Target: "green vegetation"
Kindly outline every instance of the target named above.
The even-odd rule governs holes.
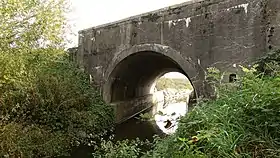
[[[92,155],[96,158],[104,158],[102,157],[111,158],[137,158],[142,156],[146,153],[142,150],[145,149],[149,148],[153,145],[147,140],[148,141],[141,141],[141,140],[137,138],[136,140],[125,140],[114,142],[110,140],[103,140],[99,146],[99,147],[96,148],[96,152]]]
[[[163,90],[167,88],[174,88],[179,90],[180,89],[193,89],[191,84],[188,79],[184,79],[170,78],[166,78],[163,77],[159,78],[156,82],[156,88],[158,91]]]
[[[155,137],[154,143],[144,142],[138,140],[113,142],[100,139],[113,124],[113,113],[112,108],[104,103],[96,90],[90,86],[88,76],[78,69],[75,64],[68,61],[62,44],[65,28],[65,20],[64,15],[67,5],[64,0],[1,0],[0,5],[0,139],[0,157],[12,158],[55,157],[68,155],[72,147],[81,144],[89,144],[94,145],[95,157],[121,158],[140,157],[190,158],[219,157],[280,157],[280,60],[280,50],[264,57],[258,61],[258,65],[251,68],[242,67],[244,74],[237,82],[229,84],[214,83],[218,91],[216,100],[199,102],[191,112],[180,120],[178,131],[174,134],[165,138]],[[158,90],[175,87],[181,89],[190,88],[185,79],[172,82],[168,79],[159,80]],[[212,82],[219,81],[214,78],[219,76],[220,72],[210,68]],[[152,146],[151,150],[147,152],[143,149]]]
[[[152,157],[179,158],[191,158],[222,157],[226,158],[251,157],[280,157],[280,110],[279,112],[280,104],[280,50],[268,55],[257,62],[258,66],[254,66],[250,68],[241,67],[244,73],[237,82],[233,83],[223,84],[217,83],[218,97],[216,100],[199,102],[197,106],[187,115],[180,120],[179,127],[176,133],[165,138],[156,138],[152,149],[143,155],[144,158]],[[219,71],[215,71],[215,69],[211,69],[212,76],[219,78]],[[143,150],[139,147],[136,151],[143,154]],[[125,157],[129,157],[129,153],[126,153]],[[134,144],[130,149],[136,148]],[[117,150],[120,148],[111,148]]]
[[[67,60],[67,56],[62,46],[63,30],[65,20],[63,16],[66,5],[63,0],[49,0],[45,1],[39,0],[2,0],[0,3],[0,37],[1,41],[0,46],[0,157],[31,157],[54,157],[70,154],[71,147],[87,143],[93,138],[99,137],[105,129],[111,126],[113,121],[112,110],[109,106],[105,105],[98,92],[90,86],[88,76],[79,70],[77,66]]]
[[[89,135],[95,136],[105,129],[110,127],[113,119],[111,108],[104,104],[98,93],[89,85],[89,81],[86,75],[76,68],[62,56],[48,56],[44,54],[21,55],[17,54],[1,54],[0,59],[1,66],[0,70],[1,74],[0,78],[0,89],[1,113],[0,130],[2,134],[0,136],[0,157],[5,155],[29,157],[38,157],[64,155],[68,153],[71,146],[81,143],[86,143]]]
[[[219,85],[219,97],[217,100],[199,103],[195,109],[181,120],[176,134],[166,139],[159,142],[152,153],[153,157],[242,157],[280,157],[280,146],[279,141],[280,137],[280,117],[279,113],[280,101],[280,74],[279,63],[280,55],[278,50],[277,52],[265,57],[258,62],[259,66],[249,69],[242,67],[245,74],[236,84]],[[264,58],[266,61],[263,65]],[[262,70],[261,72],[256,70]]]

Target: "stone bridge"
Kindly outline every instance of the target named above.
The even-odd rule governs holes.
[[[239,73],[238,64],[244,65],[248,64],[265,53],[280,46],[280,0],[193,0],[188,2],[139,15],[111,23],[83,30],[79,32],[79,44],[76,52],[72,51],[72,58],[93,78],[96,85],[98,85],[105,101],[116,107],[116,122],[121,122],[139,112],[147,108],[151,99],[150,90],[155,80],[166,72],[175,71],[185,74],[190,80],[194,88],[193,99],[200,97],[207,97],[211,94],[211,90],[205,80],[207,67],[213,67],[235,74]],[[229,80],[229,76],[225,76],[225,81]],[[93,15],[91,21],[97,15]]]

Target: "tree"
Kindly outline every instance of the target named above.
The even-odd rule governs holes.
[[[60,47],[63,40],[63,34],[66,27],[65,11],[67,10],[67,2],[64,0],[0,0],[0,41],[1,39],[0,48],[0,52],[9,52],[16,49],[10,49],[13,48],[17,48],[16,50],[20,49],[22,53],[23,52],[30,51],[30,48],[51,47]]]
[[[64,0],[1,0],[0,3],[0,105],[0,157],[17,158],[57,157],[67,155],[73,147],[82,143],[87,144],[104,133],[104,129],[111,127],[113,120],[113,109],[104,103],[97,90],[93,89],[89,83],[88,76],[76,67],[74,63],[69,62],[63,49],[63,37],[66,26],[64,14],[67,9],[67,2]]]

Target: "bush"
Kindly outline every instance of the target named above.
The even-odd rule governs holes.
[[[98,92],[90,86],[88,77],[82,72],[72,63],[67,60],[63,50],[64,32],[67,28],[66,24],[65,12],[67,9],[67,0],[0,0],[0,66],[0,157],[53,157],[68,154],[72,146],[79,145],[80,143],[87,144],[91,138],[99,137],[101,132],[102,133],[113,124],[113,112],[110,106],[104,104]]]
[[[55,156],[64,155],[69,152],[71,146],[81,143],[87,143],[89,135],[96,135],[112,125],[113,121],[113,113],[111,107],[105,104],[97,91],[90,86],[89,80],[85,74],[76,68],[74,64],[69,62],[59,50],[49,49],[41,49],[29,54],[11,53],[13,54],[1,53],[0,56],[0,117],[0,130],[2,131],[0,137],[0,158],[7,154],[11,157],[34,157]],[[56,53],[49,51],[57,51]]]
[[[1,140],[0,155],[2,157],[41,157],[59,155],[65,155],[70,149],[68,145],[71,140],[66,137],[64,133],[60,132],[51,132],[39,126],[41,125],[23,125],[19,123],[11,123],[4,125],[2,125],[0,131],[1,131],[0,140]]]
[[[0,0],[0,37],[1,41],[0,46],[0,51],[8,53],[8,52],[12,52],[16,49],[21,51],[22,54],[24,52],[29,53],[31,49],[43,47],[61,47],[64,40],[65,39],[64,34],[67,28],[66,23],[65,12],[68,10],[67,3],[68,0]]]

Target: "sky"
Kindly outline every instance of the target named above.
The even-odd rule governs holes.
[[[78,31],[84,29],[103,24],[123,19],[124,18],[151,11],[172,5],[182,3],[190,0],[70,0],[71,6],[71,12],[67,15],[68,19],[68,23],[71,27],[71,34],[67,37],[73,42],[68,47],[77,46],[78,36],[77,38]]]

